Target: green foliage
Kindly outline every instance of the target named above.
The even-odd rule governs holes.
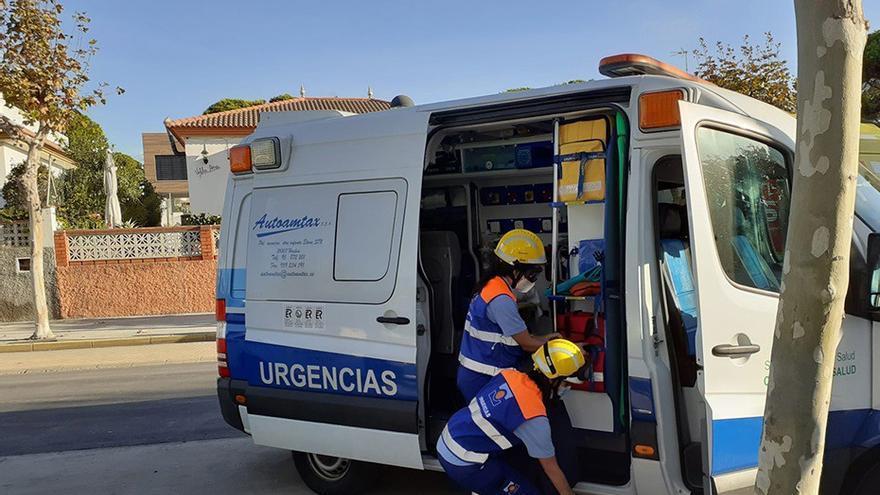
[[[121,201],[121,208],[125,221],[140,227],[145,227],[160,226],[162,217],[161,208],[162,199],[155,191],[151,183],[146,180],[142,180],[139,186],[141,194],[137,199],[132,199],[125,201]]]
[[[114,151],[113,156],[114,162],[117,168],[117,174],[118,194],[121,202],[130,199],[139,199],[142,193],[141,184],[145,179],[144,171],[142,164],[132,157],[124,153]]]
[[[66,135],[69,141],[65,147],[66,154],[81,168],[91,168],[97,170],[102,170],[109,144],[102,127],[87,116],[79,112],[74,112],[67,126]]]
[[[24,220],[28,219],[27,206],[23,178],[26,168],[26,164],[22,163],[13,167],[7,177],[7,181],[2,188],[2,196],[5,202],[5,206],[0,211],[0,217],[6,220]],[[42,207],[47,206],[47,200],[48,180],[49,172],[47,166],[40,166],[38,172],[38,188]]]
[[[863,119],[875,122],[880,122],[880,29],[868,35],[863,58],[863,72],[862,115]]]
[[[106,197],[104,193],[104,168],[109,145],[101,126],[83,114],[75,113],[68,126],[66,152],[77,164],[77,168],[64,172],[58,182],[58,214],[64,225],[70,228],[93,228],[103,225]],[[157,225],[151,219],[155,217],[162,218],[158,205],[151,199],[145,198],[145,179],[142,165],[135,159],[123,153],[115,152],[113,156],[117,169],[118,195],[124,221],[136,217],[135,223],[142,226]],[[144,212],[142,208],[152,208],[156,211]]]
[[[283,93],[285,94],[278,95],[271,98],[270,98],[269,102],[272,103],[280,101],[288,100],[296,98],[294,96],[289,94],[290,93]]]
[[[67,127],[68,142],[65,151],[76,163],[75,169],[65,171],[58,182],[58,215],[63,224],[69,228],[95,228],[99,219],[102,226],[105,203],[105,197],[103,187],[103,169],[109,144],[101,126],[85,115],[75,111]]]
[[[203,213],[201,214],[181,214],[181,224],[186,226],[201,225],[219,225],[221,222],[221,216],[209,215]]]
[[[718,86],[747,95],[775,106],[793,114],[796,110],[795,78],[791,73],[785,60],[781,58],[780,51],[781,44],[776,42],[771,33],[766,32],[762,43],[753,43],[748,35],[744,36],[742,44],[736,49],[730,45],[719,41],[715,43],[714,51],[709,48],[704,38],[699,39],[699,48],[693,51],[698,63],[695,75]]]
[[[203,113],[204,115],[226,111],[258,105],[266,103],[266,101],[262,99],[250,100],[226,98],[218,101],[209,106]]]

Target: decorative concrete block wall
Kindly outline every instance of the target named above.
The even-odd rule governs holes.
[[[57,255],[57,282],[60,299],[60,314],[62,318],[84,318],[199,313],[213,312],[214,308],[216,265],[216,226],[148,228],[77,231],[73,230],[56,232],[55,247]]]

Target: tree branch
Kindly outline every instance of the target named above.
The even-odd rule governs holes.
[[[0,115],[0,131],[1,131],[9,136],[14,139],[22,139],[21,127],[13,122],[8,117],[4,115]]]

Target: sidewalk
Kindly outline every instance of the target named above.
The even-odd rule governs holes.
[[[33,332],[33,322],[8,322],[0,323],[0,353],[11,352],[38,351],[68,349],[85,349],[106,347],[214,341],[215,335],[215,320],[213,314],[195,314],[191,315],[180,315],[98,319],[58,320],[50,322],[56,339],[48,342],[27,340]]]

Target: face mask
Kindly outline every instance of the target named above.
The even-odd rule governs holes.
[[[527,293],[535,286],[535,282],[531,281],[526,278],[523,278],[516,283],[515,289],[519,292],[523,294]]]

